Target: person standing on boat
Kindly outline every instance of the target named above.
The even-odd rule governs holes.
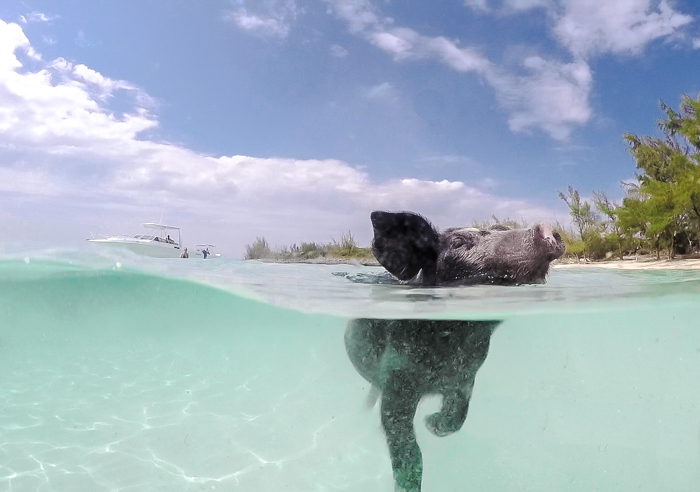
[[[181,252],[180,258],[189,258],[188,252],[186,247],[182,253]]]

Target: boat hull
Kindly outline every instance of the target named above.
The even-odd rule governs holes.
[[[91,239],[89,242],[103,246],[107,246],[113,248],[124,249],[143,256],[162,258],[180,258],[182,251],[178,245],[154,241],[121,240],[108,239]]]

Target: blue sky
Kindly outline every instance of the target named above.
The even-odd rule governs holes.
[[[227,254],[240,255],[245,245],[261,234],[277,245],[309,240],[326,241],[349,228],[364,245],[371,239],[370,210],[416,210],[445,228],[491,217],[566,221],[566,211],[556,193],[571,184],[585,195],[601,189],[618,200],[623,193],[618,182],[634,177],[634,164],[621,138],[623,133],[651,134],[660,115],[658,100],[676,107],[682,94],[700,94],[700,3],[690,1],[610,0],[446,0],[431,1],[347,0],[278,0],[69,2],[8,0],[0,5],[0,242],[78,245],[91,233],[133,233],[140,222],[158,220],[182,226],[186,243],[217,242]]]

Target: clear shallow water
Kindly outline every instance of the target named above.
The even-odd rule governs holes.
[[[228,260],[152,260],[130,256],[103,256],[75,251],[43,251],[0,260],[0,490],[109,490],[392,491],[394,482],[378,409],[364,406],[371,386],[354,369],[342,340],[349,317],[479,319],[505,319],[492,336],[488,355],[477,375],[466,421],[459,432],[439,439],[428,432],[422,418],[440,409],[440,397],[425,397],[417,411],[415,425],[424,463],[423,491],[622,490],[697,490],[700,476],[700,271],[618,272],[607,270],[554,270],[545,286],[422,289],[362,283],[381,274],[381,269],[339,265],[280,265]]]

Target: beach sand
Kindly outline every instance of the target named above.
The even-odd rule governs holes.
[[[683,270],[700,269],[700,259],[696,258],[690,259],[672,259],[674,260],[662,259],[659,260],[647,258],[641,258],[637,260],[633,259],[602,261],[598,261],[583,263],[566,263],[554,262],[551,266],[556,269],[577,268],[600,268],[630,270]]]

